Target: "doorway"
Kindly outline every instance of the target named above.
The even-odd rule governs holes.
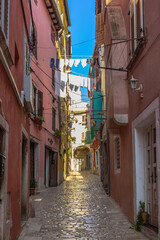
[[[22,138],[21,149],[22,153],[21,164],[21,221],[25,221],[27,219],[28,207],[28,141],[24,134],[22,134]]]
[[[45,151],[45,186],[48,187],[56,187],[57,185],[57,172],[58,168],[57,170],[58,162],[58,153],[54,151],[53,151],[50,149],[46,148]]]
[[[146,154],[147,174],[147,209],[150,216],[149,221],[150,224],[156,227],[158,227],[158,192],[157,173],[157,155],[156,136],[156,127],[154,123],[153,122],[146,130]]]

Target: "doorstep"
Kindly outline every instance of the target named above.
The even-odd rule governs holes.
[[[154,231],[148,227],[144,226],[142,226],[141,230],[142,234],[143,232],[145,236],[146,235],[150,240],[158,240],[158,234]]]

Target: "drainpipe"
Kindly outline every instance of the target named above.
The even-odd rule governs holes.
[[[110,195],[110,139],[109,132],[107,129],[107,171],[108,175],[107,173],[108,177],[108,183],[107,194]]]

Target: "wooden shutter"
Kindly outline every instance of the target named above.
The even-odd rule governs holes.
[[[52,71],[52,86],[55,87],[55,68],[53,66]]]
[[[4,3],[4,33],[6,37],[7,39],[8,37],[8,14],[9,0],[5,0]]]
[[[43,116],[43,93],[42,92],[38,90],[38,114],[39,116]]]
[[[137,34],[137,38],[140,38],[141,36],[141,11],[140,4],[140,0],[138,0],[136,4],[136,11],[137,21],[136,28]]]
[[[114,153],[115,165],[115,169],[118,170],[120,169],[120,137],[119,136],[115,136],[114,139]]]
[[[56,112],[54,108],[52,108],[52,130],[55,131],[55,124],[56,120],[55,122]]]
[[[1,24],[2,12],[2,0],[0,0],[0,22]]]
[[[25,43],[26,45],[26,51],[25,56],[26,54],[25,58],[26,56],[25,62],[26,60],[26,75],[29,75],[30,73],[30,61],[29,48],[27,42]]]
[[[133,39],[131,42],[131,48],[132,54],[133,56],[134,48],[134,14],[132,14],[131,21],[131,39]]]

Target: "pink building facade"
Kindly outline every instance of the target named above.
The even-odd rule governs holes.
[[[56,49],[58,36],[58,31],[63,28],[61,18],[57,8],[55,2],[51,1],[8,1],[2,0],[0,3],[0,239],[13,240],[19,235],[22,224],[28,219],[30,207],[29,203],[30,187],[30,180],[34,179],[37,183],[37,189],[41,189],[51,186],[57,186],[59,183],[58,169],[59,139],[54,136],[55,129],[59,129],[59,112],[58,97],[55,93],[55,70],[57,53]],[[50,66],[51,59],[54,59],[53,66]]]
[[[28,199],[29,187],[29,141],[30,137],[29,130],[29,119],[28,115],[25,111],[23,99],[20,97],[23,90],[23,85],[24,39],[24,34],[26,34],[26,27],[30,28],[29,7],[27,1],[23,4],[19,1],[1,1],[0,11],[0,103],[0,173],[0,239],[15,239],[20,230],[22,219],[25,219],[28,215],[29,203]],[[24,18],[22,9],[26,9]],[[15,12],[20,17],[15,19]]]

